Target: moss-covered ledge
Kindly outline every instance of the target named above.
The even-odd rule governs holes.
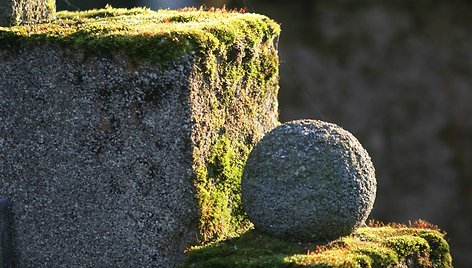
[[[271,39],[279,34],[280,30],[279,25],[265,16],[254,14],[247,14],[218,9],[206,11],[202,9],[166,10],[153,11],[146,8],[119,9],[108,6],[104,9],[83,11],[76,12],[64,11],[57,12],[56,19],[44,23],[7,27],[0,27],[0,48],[8,48],[15,51],[26,45],[57,44],[76,49],[80,49],[92,55],[98,54],[111,56],[117,52],[123,53],[131,58],[163,64],[187,55],[192,52],[204,55],[226,53],[225,59],[232,62],[237,55],[237,47],[229,48],[237,41],[243,38],[253,46],[258,38]]]
[[[181,267],[281,267],[452,267],[452,261],[448,244],[445,239],[445,234],[433,226],[419,221],[408,226],[395,224],[386,226],[376,224],[369,227],[360,228],[353,234],[328,243],[304,243],[282,240],[265,235],[252,230],[237,238],[189,249],[187,253],[187,259]]]

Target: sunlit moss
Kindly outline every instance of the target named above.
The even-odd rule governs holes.
[[[367,227],[359,229],[351,235],[328,243],[304,243],[282,240],[257,233],[256,231],[250,231],[237,238],[231,239],[226,241],[193,248],[189,251],[186,261],[181,267],[392,267],[409,263],[409,267],[452,267],[448,246],[443,234],[436,230],[411,228],[377,227]]]
[[[248,41],[253,36],[264,36],[269,31],[272,35],[279,31],[278,25],[264,16],[253,14],[244,14],[222,10],[204,11],[200,9],[189,9],[180,11],[170,10],[152,11],[146,8],[118,9],[108,7],[104,9],[75,12],[65,11],[58,12],[55,20],[46,23],[9,27],[0,27],[0,47],[7,48],[14,50],[29,44],[57,44],[85,50],[86,52],[108,54],[115,51],[120,51],[133,58],[149,60],[162,64],[192,52],[210,53],[216,50],[224,50],[226,44],[230,43],[242,33],[248,33]]]
[[[198,178],[197,186],[199,207],[201,208],[201,217],[200,224],[204,242],[230,236],[234,236],[248,229],[251,225],[247,220],[244,214],[241,201],[240,184],[245,161],[248,155],[248,145],[232,142],[228,137],[223,135],[216,140],[211,149],[211,154],[207,160],[206,166],[202,168]]]

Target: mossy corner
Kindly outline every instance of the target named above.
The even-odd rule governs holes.
[[[138,138],[138,145],[126,147],[133,156],[124,161],[134,173],[134,153],[151,157],[131,178],[130,196],[115,188],[115,176],[110,176],[112,190],[110,195],[138,207],[137,215],[145,215],[143,220],[134,214],[122,216],[137,224],[130,229],[123,227],[123,236],[135,230],[139,254],[131,257],[135,261],[173,266],[183,257],[184,247],[201,242],[217,241],[240,234],[251,227],[242,209],[239,189],[244,163],[251,148],[263,135],[277,124],[278,59],[276,50],[279,25],[265,16],[221,10],[206,11],[199,9],[153,11],[146,9],[117,9],[109,8],[79,12],[58,12],[57,19],[42,23],[0,28],[0,54],[7,64],[7,72],[23,78],[24,66],[33,68],[34,74],[27,77],[32,84],[41,79],[34,91],[39,95],[51,96],[58,92],[73,104],[80,103],[79,112],[90,111],[98,124],[85,122],[84,139],[94,141],[96,132],[101,130],[101,122],[117,117],[120,123],[127,124],[123,135],[117,131],[117,140]],[[28,96],[32,91],[20,86],[17,95],[12,94],[11,99],[16,101],[17,96]],[[80,148],[79,156],[83,154],[82,129],[80,125],[80,140],[75,148]],[[84,256],[91,262],[95,262],[88,250],[72,257]],[[99,251],[113,252],[122,249],[118,246],[111,249],[105,248]],[[124,150],[113,148],[113,154],[124,154]],[[5,84],[15,86],[20,84],[7,79]],[[63,243],[63,233],[58,233],[58,241]],[[108,165],[97,158],[97,166]],[[149,115],[149,124],[145,124],[144,114]],[[115,216],[102,218],[107,222]],[[46,256],[39,251],[39,258]],[[114,259],[121,258],[112,253]],[[141,179],[146,181],[142,188]]]
[[[359,228],[351,235],[326,243],[304,243],[277,239],[251,230],[237,238],[230,239],[225,241],[192,248],[187,252],[187,259],[181,267],[286,267],[452,267],[452,261],[448,245],[443,234],[438,230],[415,226],[379,226]]]
[[[277,100],[278,86],[278,74],[277,39],[280,30],[277,24],[268,24],[264,19],[251,21],[241,24],[221,24],[211,30],[219,42],[218,49],[203,57],[204,61],[200,63],[206,75],[196,79],[207,81],[201,88],[206,94],[199,97],[204,99],[194,111],[207,107],[194,121],[198,122],[212,122],[208,125],[204,123],[204,130],[200,131],[208,133],[207,139],[198,141],[194,153],[195,160],[197,199],[201,210],[200,227],[201,240],[205,243],[239,235],[249,229],[252,225],[248,220],[242,206],[240,186],[245,163],[251,149],[262,136],[278,124]]]

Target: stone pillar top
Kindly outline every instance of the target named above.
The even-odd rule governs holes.
[[[27,24],[34,23],[46,20],[53,19],[55,15],[55,11],[56,7],[55,0],[0,0],[0,26],[12,26],[22,24]]]

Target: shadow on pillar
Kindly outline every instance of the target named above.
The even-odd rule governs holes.
[[[13,262],[12,254],[13,254],[12,250],[11,227],[11,213],[10,204],[9,200],[0,197],[0,268],[8,268],[12,267]]]

